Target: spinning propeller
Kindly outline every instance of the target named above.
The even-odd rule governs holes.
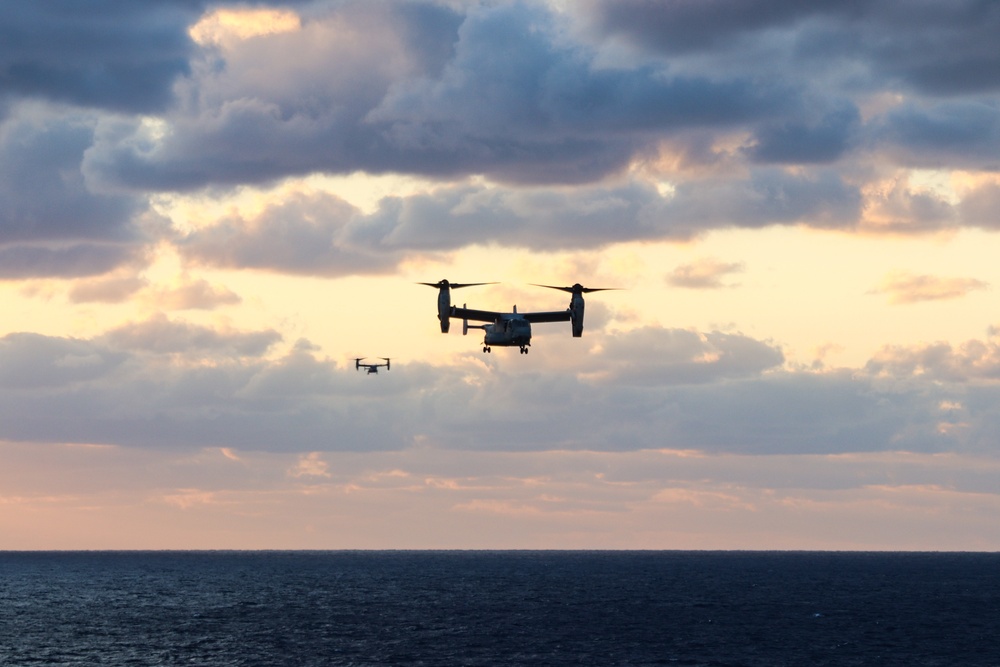
[[[418,282],[417,284],[425,285],[441,289],[445,289],[449,288],[456,289],[471,286],[475,286],[492,284],[496,284],[495,282],[475,283],[451,283],[446,279],[442,279],[436,283]]]
[[[556,286],[536,284],[531,285],[542,287],[559,290],[573,294],[578,294],[612,290],[619,290],[623,288],[588,288],[577,283],[572,286]]]

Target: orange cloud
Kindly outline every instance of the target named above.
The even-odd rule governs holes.
[[[989,288],[989,283],[971,278],[946,278],[928,275],[914,275],[904,272],[893,272],[885,277],[880,285],[872,292],[887,294],[891,304],[905,304],[929,301],[954,299],[962,297],[973,291]]]

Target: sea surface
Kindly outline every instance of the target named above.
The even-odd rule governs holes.
[[[345,551],[341,552],[0,552],[0,665],[198,665],[310,666],[329,665],[570,665],[799,666],[826,665],[1000,666],[1000,554],[977,553],[440,551]]]

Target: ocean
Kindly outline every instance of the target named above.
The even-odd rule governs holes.
[[[0,665],[193,665],[197,666],[444,665],[678,665],[696,667],[851,665],[1000,666],[1000,554],[984,553],[487,551],[382,551],[266,552],[0,552]]]

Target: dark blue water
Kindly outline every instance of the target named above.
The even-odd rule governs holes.
[[[702,552],[87,552],[83,553],[0,553],[0,665],[638,665],[745,666],[816,665],[1000,666],[1000,554]]]

